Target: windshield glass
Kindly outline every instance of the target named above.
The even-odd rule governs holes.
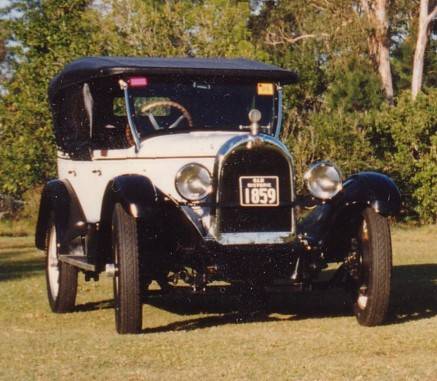
[[[145,137],[150,134],[162,133],[190,128],[198,130],[240,130],[240,125],[249,125],[248,114],[251,109],[257,109],[263,114],[260,122],[261,126],[275,125],[275,86],[271,83],[222,83],[210,81],[167,82],[156,80],[148,80],[147,85],[139,88],[129,88],[129,102],[135,124],[141,137]],[[126,115],[124,99],[121,94],[113,99],[113,111],[115,115],[120,116]]]
[[[252,109],[258,109],[262,115],[259,125],[264,126],[271,126],[271,132],[275,133],[277,122],[278,104],[276,87],[273,83],[259,82],[255,80],[240,81],[228,79],[204,79],[200,80],[172,77],[167,78],[160,76],[135,79],[143,84],[139,87],[128,86],[128,97],[132,120],[138,131],[138,138],[142,140],[155,135],[190,131],[212,131],[216,130],[233,131],[240,131],[240,125],[249,126],[248,112]],[[93,81],[77,88],[76,99],[81,99],[78,94],[85,94],[85,87],[89,87],[93,101],[88,103],[93,112],[85,112],[85,105],[79,116],[72,102],[65,102],[66,109],[72,113],[76,128],[72,140],[79,136],[86,140],[90,137],[92,149],[118,149],[130,147],[135,144],[128,123],[124,93],[119,84],[119,78],[112,77]],[[134,78],[123,78],[127,82]]]

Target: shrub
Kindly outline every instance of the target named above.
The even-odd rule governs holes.
[[[329,160],[335,163],[345,176],[363,170],[378,169],[380,164],[373,154],[373,149],[366,135],[365,125],[366,121],[365,115],[360,113],[324,112],[310,114],[306,120],[299,119],[298,114],[290,114],[285,126],[286,136],[285,141],[294,157],[299,188],[302,188],[302,179],[303,173],[311,162],[318,160]]]
[[[386,161],[389,170],[396,178],[403,194],[408,214],[416,212],[422,222],[437,222],[437,216],[437,89],[431,89],[428,94],[422,94],[413,103],[410,92],[402,92],[395,107],[387,107],[377,114],[374,122],[373,129],[374,137],[379,136],[383,142],[380,147],[386,147],[386,152],[380,159]]]
[[[382,172],[394,178],[402,193],[403,204],[402,217],[406,219],[417,219],[425,223],[437,223],[437,90],[433,89],[420,96],[413,103],[410,92],[403,92],[399,97],[395,107],[385,106],[379,111],[363,112],[324,111],[309,113],[305,116],[291,110],[284,125],[284,140],[294,155],[298,183],[298,187],[302,188],[302,176],[308,164],[315,160],[326,159],[335,162],[346,176],[362,170],[374,170]]]

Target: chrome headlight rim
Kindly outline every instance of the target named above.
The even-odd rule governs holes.
[[[329,200],[336,196],[343,188],[343,176],[341,172],[337,166],[333,163],[325,160],[321,160],[311,163],[308,168],[304,174],[304,182],[306,187],[313,197],[323,200]],[[319,184],[319,189],[316,189],[312,183],[312,178],[314,175],[315,170],[320,168],[328,168],[333,169],[336,176],[336,178],[331,180],[337,183],[336,187],[331,191],[325,190],[321,190],[322,187]],[[315,180],[317,184],[317,176]]]
[[[199,163],[195,162],[191,162],[184,165],[180,168],[176,174],[175,179],[175,188],[178,193],[183,199],[194,202],[203,200],[211,193],[212,189],[212,177],[208,169],[203,165]],[[188,193],[183,189],[182,185],[185,185],[180,181],[184,181],[183,178],[184,173],[188,170],[192,169],[196,167],[199,171],[204,171],[208,175],[209,184],[205,186],[205,191],[200,194]]]

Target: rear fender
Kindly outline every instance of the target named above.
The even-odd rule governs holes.
[[[36,247],[42,250],[46,250],[46,235],[51,219],[53,219],[56,227],[58,244],[60,245],[60,253],[66,253],[69,242],[78,236],[85,235],[87,230],[87,226],[86,219],[79,201],[70,183],[66,180],[52,180],[47,183],[42,192],[35,236],[35,241]]]

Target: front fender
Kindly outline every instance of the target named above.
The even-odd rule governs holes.
[[[344,182],[342,191],[331,200],[320,204],[298,222],[297,231],[299,237],[303,237],[309,246],[320,252],[326,252],[328,259],[341,259],[343,254],[349,247],[351,235],[355,233],[357,227],[361,220],[361,213],[367,207],[371,207],[378,213],[386,217],[398,214],[401,204],[399,191],[395,184],[388,176],[373,172],[362,172],[351,176]]]
[[[111,233],[112,215],[114,207],[118,202],[128,214],[137,219],[142,219],[150,221],[155,221],[159,215],[159,204],[162,199],[161,193],[156,189],[151,180],[144,176],[131,174],[133,175],[124,175],[116,177],[109,182],[106,188],[103,199],[99,230],[99,256],[98,260],[103,264],[105,260],[110,261],[111,249]]]
[[[46,246],[46,234],[51,219],[54,219],[57,232],[58,242],[60,245],[60,252],[63,253],[66,246],[73,239],[86,233],[87,226],[86,219],[79,201],[70,183],[66,180],[52,180],[47,183],[42,192],[35,236],[35,244],[38,249],[45,250]]]
[[[374,172],[362,172],[351,176],[343,183],[343,191],[332,200],[336,204],[341,204],[347,206],[353,204],[358,204],[364,206],[370,206],[378,213],[384,216],[394,216],[398,214],[401,206],[401,198],[399,190],[391,178],[382,174]]]
[[[116,203],[120,203],[127,213],[136,218],[145,218],[154,213],[156,205],[159,200],[158,191],[152,183],[147,177],[139,175],[122,175],[111,180],[108,184],[105,191],[102,206],[101,222],[107,220],[107,216],[108,212],[112,216],[112,209]]]

